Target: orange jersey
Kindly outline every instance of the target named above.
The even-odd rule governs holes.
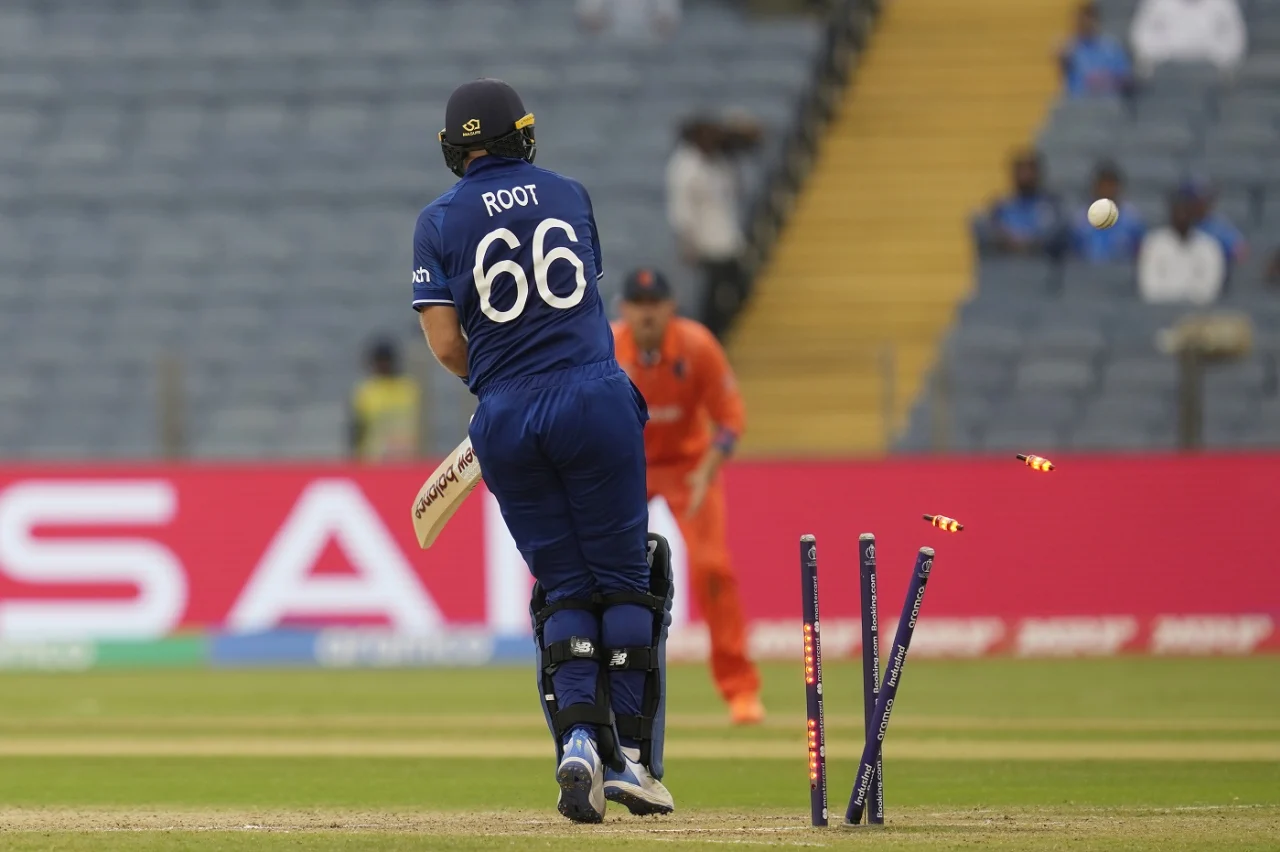
[[[650,466],[695,465],[714,442],[729,451],[745,427],[745,410],[734,376],[722,347],[708,329],[696,321],[677,317],[670,322],[656,357],[640,353],[629,328],[621,321],[613,325],[617,360],[643,395],[649,408],[650,420],[645,430],[646,458]]]

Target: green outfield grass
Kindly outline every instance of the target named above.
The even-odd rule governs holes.
[[[702,667],[673,668],[667,780],[680,810],[670,819],[641,821],[612,809],[603,827],[574,827],[555,814],[550,741],[542,722],[531,671],[507,669],[375,671],[129,671],[0,676],[0,850],[299,849],[344,850],[566,848],[575,842],[620,849],[816,846],[903,849],[1280,849],[1280,657],[1214,660],[912,661],[907,668],[885,750],[889,827],[874,832],[809,829],[804,747],[803,688],[797,666],[765,666],[768,723],[756,729],[731,729]],[[842,814],[861,743],[860,674],[852,664],[827,667],[832,823]]]

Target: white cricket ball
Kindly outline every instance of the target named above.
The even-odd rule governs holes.
[[[1117,222],[1119,215],[1119,209],[1116,203],[1110,199],[1103,198],[1095,201],[1090,205],[1087,215],[1090,224],[1097,229],[1106,229],[1111,227]]]

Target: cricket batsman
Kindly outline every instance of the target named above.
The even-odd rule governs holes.
[[[663,496],[677,520],[686,545],[692,590],[710,632],[712,673],[719,690],[729,704],[732,723],[742,725],[760,723],[764,717],[758,670],[747,657],[744,616],[726,542],[725,500],[719,471],[745,426],[744,407],[724,351],[710,331],[694,320],[677,317],[670,287],[661,272],[643,269],[633,272],[623,284],[622,322],[613,325],[618,359],[647,401],[651,418],[645,434],[649,498]]]
[[[673,596],[669,545],[659,536],[649,535],[643,431],[648,418],[645,401],[614,358],[613,337],[596,283],[603,273],[599,236],[588,194],[579,182],[535,166],[534,119],[511,86],[496,79],[479,79],[458,87],[447,102],[444,129],[438,134],[445,162],[460,180],[419,214],[414,241],[413,304],[433,355],[479,398],[469,433],[487,485],[496,498],[506,523],[535,580],[531,610],[537,652],[538,688],[556,748],[560,813],[575,822],[599,823],[610,800],[640,815],[671,813],[674,799],[661,782],[665,718],[665,644]]]

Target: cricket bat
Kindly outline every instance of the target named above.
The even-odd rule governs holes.
[[[469,435],[435,470],[417,494],[412,507],[412,523],[421,548],[426,549],[430,547],[451,518],[482,479],[480,466],[473,449]]]

